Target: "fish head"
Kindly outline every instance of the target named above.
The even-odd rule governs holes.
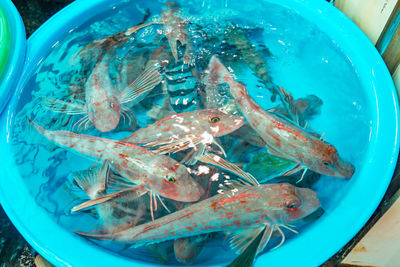
[[[88,116],[90,120],[97,129],[102,132],[107,132],[112,130],[116,128],[119,122],[120,118],[121,105],[120,105],[119,101],[114,98],[107,98],[102,101],[94,102],[88,105]]]
[[[205,192],[201,185],[194,180],[185,166],[166,156],[164,156],[168,158],[163,164],[156,166],[157,170],[156,178],[158,178],[149,185],[151,190],[155,192],[164,197],[178,201],[185,202],[193,202],[198,201]]]
[[[222,136],[233,132],[243,126],[244,122],[244,118],[240,116],[231,115],[215,109],[211,109],[207,110],[199,111],[199,120],[201,120],[201,125],[204,125],[204,130],[213,136],[216,137]]]
[[[320,209],[320,202],[317,195],[313,190],[305,188],[299,188],[287,183],[283,183],[268,185],[268,190],[264,190],[264,196],[262,195],[266,208],[272,210],[269,215],[277,221],[284,223],[295,222],[311,214]]]
[[[316,140],[313,150],[316,152],[314,153],[310,153],[311,157],[307,157],[305,161],[307,167],[321,174],[341,178],[348,178],[352,177],[355,171],[355,168],[350,162],[346,161],[339,156],[337,149],[333,146],[319,140]]]

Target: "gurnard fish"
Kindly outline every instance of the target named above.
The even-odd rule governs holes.
[[[210,110],[198,110],[172,115],[156,122],[146,127],[138,130],[128,137],[121,141],[135,144],[140,144],[148,148],[156,148],[154,152],[164,154],[189,149],[193,149],[187,155],[183,161],[188,164],[193,165],[196,161],[198,156],[203,155],[207,145],[215,144],[225,153],[222,147],[215,141],[215,137],[219,137],[230,133],[243,126],[243,117],[230,115],[224,113],[218,110],[208,109]]]
[[[191,202],[196,201],[203,195],[204,190],[190,175],[186,167],[175,160],[165,155],[160,155],[136,145],[116,140],[76,134],[66,131],[51,131],[42,127],[31,120],[28,122],[42,135],[56,144],[82,156],[99,161],[108,160],[113,170],[138,186],[130,189],[130,191],[141,191],[143,195],[148,192],[154,196],[161,196],[183,202]]]
[[[178,61],[178,50],[179,46],[185,46],[185,52],[183,56],[183,60],[184,64],[193,64],[193,44],[190,36],[188,27],[189,21],[182,18],[181,10],[179,4],[175,2],[167,2],[163,8],[161,16],[162,20],[163,28],[163,33],[167,38],[175,61]]]
[[[250,125],[260,136],[265,142],[270,154],[294,161],[298,163],[298,170],[304,168],[305,170],[309,169],[318,173],[334,177],[351,178],[355,171],[354,166],[340,157],[336,148],[317,137],[313,134],[282,116],[264,110],[250,97],[246,88],[243,84],[235,81],[232,75],[220,61],[215,56],[210,60],[211,69],[215,70],[221,79],[222,84],[224,82],[229,85],[231,94],[236,100],[241,112],[244,116]]]
[[[129,210],[125,204],[137,200],[141,195],[141,191],[128,191],[121,197],[118,198],[121,200],[116,200],[112,202],[108,201],[95,206],[99,219],[96,228],[95,226],[96,232],[100,230],[104,233],[111,233],[120,229],[130,227],[136,225],[139,221],[143,220],[146,210],[146,208],[143,203],[139,203],[134,209],[130,208]],[[95,199],[106,195],[107,187],[107,180],[109,180],[112,173],[109,166],[109,162],[107,160],[102,163],[104,164],[82,171],[74,172],[72,176],[75,184],[85,192],[90,199]],[[72,209],[73,213],[76,210]]]
[[[109,74],[109,63],[111,60],[111,56],[107,56],[98,63],[85,84],[85,103],[70,103],[60,100],[52,98],[44,98],[44,106],[54,111],[71,115],[85,115],[75,125],[86,128],[90,126],[89,121],[101,132],[106,132],[115,129],[120,120],[121,114],[129,118],[134,115],[130,111],[129,107],[134,105],[141,101],[153,88],[161,82],[162,78],[156,66],[149,66],[131,83],[121,91],[113,86]]]
[[[128,242],[135,247],[153,243],[157,243],[169,240],[188,237],[220,231],[227,232],[231,237],[231,247],[242,253],[260,232],[265,231],[257,248],[257,253],[262,251],[275,231],[283,237],[277,247],[285,241],[285,235],[281,228],[285,228],[296,233],[291,224],[320,209],[320,203],[315,192],[309,189],[296,187],[285,183],[284,184],[246,185],[241,187],[233,186],[227,191],[160,218],[154,221],[126,229],[117,233],[109,234],[103,234],[76,232],[81,235],[102,240],[111,240],[123,242]]]

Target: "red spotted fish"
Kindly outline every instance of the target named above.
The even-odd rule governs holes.
[[[85,85],[85,103],[70,103],[60,100],[52,98],[45,98],[44,104],[47,108],[56,112],[65,113],[71,115],[85,115],[75,125],[79,127],[88,128],[91,122],[99,131],[104,132],[110,131],[116,128],[120,120],[121,115],[126,116],[134,116],[130,111],[129,107],[138,103],[157,85],[161,82],[162,78],[156,66],[148,66],[135,80],[122,90],[115,88],[111,81],[109,74],[109,62],[112,56],[106,56],[98,63],[89,77]]]
[[[232,75],[220,61],[214,56],[210,62],[211,68],[217,72],[222,82],[226,82],[229,85],[231,94],[236,100],[241,112],[247,120],[250,125],[259,135],[265,142],[270,153],[277,156],[297,162],[299,168],[309,169],[321,174],[336,177],[351,178],[355,171],[354,166],[340,157],[336,148],[317,137],[313,134],[283,117],[263,109],[250,97],[247,90],[244,85],[234,80]]]
[[[188,202],[193,202],[198,200],[203,195],[204,190],[190,175],[186,167],[175,160],[165,155],[160,155],[138,146],[117,140],[96,137],[76,134],[66,131],[50,131],[29,120],[30,124],[42,135],[59,146],[63,147],[73,152],[98,161],[108,160],[113,170],[137,185],[137,188],[132,188],[132,191],[139,190],[145,193],[148,191],[154,194],[179,201]]]
[[[259,233],[265,231],[257,249],[257,253],[263,250],[275,230],[283,237],[278,247],[284,242],[285,238],[282,227],[297,233],[291,224],[320,209],[320,202],[315,192],[309,189],[296,187],[286,183],[284,184],[270,184],[251,186],[233,187],[222,193],[194,204],[188,207],[150,222],[133,227],[111,234],[102,234],[78,232],[79,234],[97,239],[128,242],[135,247],[175,239],[222,231],[227,232],[232,236],[231,246],[241,252],[245,250]]]
[[[154,152],[166,154],[164,153],[176,152],[192,148],[192,151],[187,156],[184,161],[188,164],[192,165],[196,162],[197,156],[203,155],[207,145],[215,144],[224,152],[222,147],[215,141],[215,137],[219,137],[230,133],[240,128],[243,124],[243,117],[226,114],[218,110],[209,109],[207,110],[198,110],[172,115],[156,122],[146,127],[138,130],[128,137],[121,141],[143,145],[148,148],[157,148]]]

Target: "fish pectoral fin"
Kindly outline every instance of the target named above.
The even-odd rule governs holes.
[[[156,153],[165,154],[170,153],[174,153],[191,148],[196,148],[197,145],[201,143],[201,138],[200,138],[196,136],[187,136],[177,139],[173,139],[159,140],[151,142],[144,144],[144,147],[149,148],[157,148],[153,151]]]
[[[142,196],[148,192],[148,190],[143,186],[145,185],[140,185],[135,187],[123,190],[118,192],[105,195],[85,202],[79,205],[72,208],[70,212],[76,212],[80,210],[88,208],[111,200],[117,200],[115,199],[127,201],[138,198]]]
[[[103,162],[103,165],[99,165],[96,167],[81,171],[74,172],[72,175],[75,184],[80,188],[85,191],[88,196],[92,195],[92,193],[96,193],[95,194],[106,191],[106,181],[110,170],[109,166],[109,162],[107,160]],[[97,192],[93,192],[94,189]]]
[[[64,101],[50,97],[43,97],[41,102],[44,107],[55,112],[69,114],[67,115],[72,115],[87,114],[86,108],[85,105],[78,104],[76,103],[72,103]]]
[[[296,165],[291,169],[282,174],[282,176],[289,176],[296,173],[300,171],[304,168],[302,165],[298,164]]]
[[[253,242],[254,241],[259,238],[257,244],[258,245],[254,248],[256,253],[258,249],[258,246],[266,229],[266,225],[262,225],[260,226],[259,226],[234,232],[230,234],[230,247],[234,250],[239,254],[243,253]]]
[[[203,143],[199,143],[188,153],[187,154],[181,162],[187,165],[193,165],[197,162],[197,158],[203,156],[206,148],[206,147]]]
[[[220,168],[234,174],[243,179],[246,184],[251,185],[259,185],[257,179],[253,177],[250,173],[246,172],[234,164],[227,161],[221,157],[210,153],[207,154],[197,158],[200,161]]]
[[[157,66],[149,65],[137,78],[122,91],[119,97],[120,104],[124,104],[130,102],[134,102],[133,104],[139,103],[141,99],[156,86],[161,82],[162,78],[161,74],[159,72]]]
[[[252,266],[256,256],[261,252],[269,241],[271,237],[274,228],[267,224],[266,225],[258,228],[247,230],[245,234],[239,232],[240,237],[235,236],[233,239],[236,238],[234,242],[240,243],[240,249],[237,251],[241,254],[233,261],[226,267],[250,267]]]
[[[113,172],[112,172],[108,177],[106,182],[107,190],[111,192],[119,192],[127,189],[132,188],[137,186],[137,184],[130,180]]]

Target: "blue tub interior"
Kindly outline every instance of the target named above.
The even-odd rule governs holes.
[[[361,228],[378,204],[390,180],[397,157],[397,103],[392,82],[386,68],[373,47],[357,28],[333,7],[323,1],[288,0],[278,4],[267,1],[251,1],[244,6],[241,1],[188,1],[180,4],[192,15],[192,20],[217,36],[221,34],[224,26],[214,27],[229,21],[248,26],[248,36],[259,49],[264,45],[270,50],[264,54],[274,83],[284,87],[296,98],[314,94],[323,100],[321,113],[309,122],[313,129],[327,138],[338,150],[343,158],[350,161],[356,168],[356,173],[350,180],[322,176],[312,187],[318,194],[325,212],[324,216],[301,229],[299,235],[288,235],[288,239],[283,246],[276,250],[264,252],[256,261],[256,266],[272,265],[289,266],[313,266],[323,263],[347,242]],[[77,1],[61,14],[51,20],[29,39],[28,61],[17,91],[2,119],[6,130],[3,134],[7,139],[3,156],[9,153],[0,185],[0,192],[7,192],[7,186],[15,187],[15,203],[9,207],[11,193],[4,193],[2,203],[6,211],[23,235],[41,252],[54,263],[67,266],[84,266],[89,263],[102,266],[109,264],[158,264],[146,248],[124,250],[120,253],[111,252],[107,243],[96,244],[73,234],[71,230],[89,230],[94,223],[93,217],[83,213],[71,215],[70,209],[85,196],[71,182],[71,172],[89,167],[91,162],[55,146],[31,130],[26,123],[26,116],[47,127],[54,127],[58,114],[43,110],[38,104],[39,98],[45,94],[67,96],[70,76],[78,66],[72,56],[89,42],[113,34],[138,23],[142,19],[145,8],[150,8],[152,15],[160,13],[164,1],[123,1],[113,6],[111,1],[102,1],[94,5]],[[206,244],[195,265],[219,265],[229,263],[235,256],[226,243],[219,239]],[[246,84],[252,97],[265,108],[273,107],[266,90],[246,67],[233,66],[238,79]],[[147,42],[155,34],[154,27],[139,33],[136,38]],[[40,42],[46,29],[57,34]],[[110,134],[114,138],[123,137],[130,133]],[[72,21],[64,19],[73,12],[77,12]],[[64,245],[55,245],[57,237],[62,238]],[[202,47],[201,38],[195,38],[198,48]],[[28,226],[26,220],[29,215],[32,219]],[[170,258],[172,265],[178,264]],[[354,39],[346,38],[354,34]]]

